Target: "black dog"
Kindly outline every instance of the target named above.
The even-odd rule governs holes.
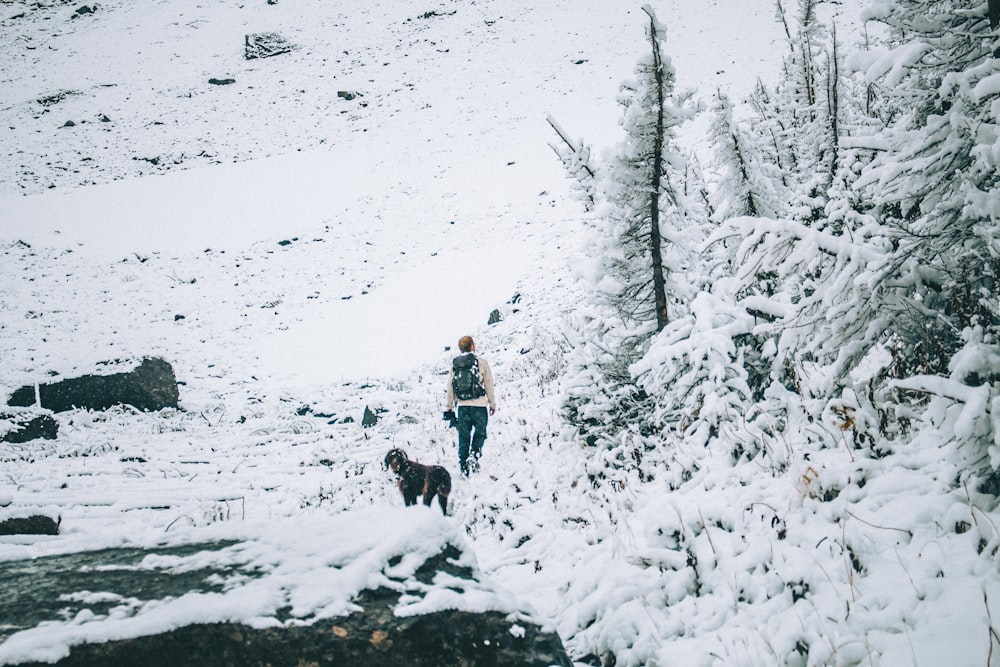
[[[385,466],[397,475],[398,481],[398,487],[403,496],[405,505],[409,506],[416,504],[418,496],[422,496],[425,506],[431,506],[433,500],[436,495],[443,513],[447,515],[447,501],[451,488],[451,475],[444,467],[435,465],[428,466],[409,460],[403,450],[396,448],[389,451],[385,458]]]

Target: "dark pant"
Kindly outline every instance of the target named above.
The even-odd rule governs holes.
[[[469,457],[472,456],[471,468],[473,471],[478,470],[478,463],[487,434],[488,413],[487,408],[475,406],[459,406],[457,413],[458,451],[460,470],[463,475],[468,475],[470,471]]]

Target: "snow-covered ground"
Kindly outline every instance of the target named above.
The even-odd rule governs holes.
[[[383,514],[390,529],[414,521],[400,539],[418,551],[460,541],[497,586],[486,604],[504,610],[525,609],[562,636],[578,659],[597,646],[612,648],[626,664],[768,664],[807,659],[782,647],[813,644],[810,664],[985,664],[990,645],[977,572],[965,572],[962,586],[943,590],[935,579],[948,554],[893,568],[921,550],[889,528],[851,524],[885,577],[869,576],[866,591],[842,581],[852,570],[835,514],[817,513],[813,487],[843,485],[855,471],[816,461],[786,486],[708,472],[699,497],[672,498],[667,485],[625,486],[610,500],[589,486],[587,454],[563,437],[558,414],[566,316],[579,304],[581,212],[547,143],[554,140],[546,115],[600,150],[618,140],[616,90],[645,52],[643,12],[632,2],[592,0],[458,2],[287,0],[271,3],[103,2],[87,15],[70,3],[16,1],[0,9],[0,396],[27,384],[96,371],[102,362],[162,355],[178,372],[182,410],[149,415],[125,409],[59,414],[59,439],[0,447],[0,518],[38,513],[62,516],[61,536],[0,540],[0,561],[105,547],[242,538],[239,562],[259,561],[279,573],[254,590],[235,585],[213,607],[221,616],[261,623],[289,600],[304,620],[343,610],[360,583],[379,582],[392,530],[369,531]],[[681,87],[697,87],[705,100],[719,87],[738,101],[759,77],[773,79],[785,43],[771,3],[655,1]],[[456,483],[449,519],[418,508],[408,515],[380,460],[391,446],[456,471],[454,435],[440,419],[444,374],[458,336],[470,333],[494,368],[501,407],[491,422],[483,473]],[[168,608],[127,601],[110,620],[79,615],[0,643],[0,662],[59,657],[73,641],[148,632],[206,619],[203,604],[187,599]],[[699,559],[720,564],[700,595],[684,597],[664,573],[681,567],[668,539],[689,534]],[[866,469],[871,504],[905,507],[934,469],[928,454],[914,454],[912,482],[878,490],[879,466]],[[816,544],[814,561],[783,562],[782,582],[766,570],[767,552],[789,553],[772,536],[786,524],[799,544]],[[297,48],[271,59],[244,60],[244,35],[277,31]],[[307,596],[296,579],[354,560],[366,568]],[[819,573],[830,585],[774,599],[772,587]],[[852,25],[859,3],[822,5],[842,25]],[[359,424],[366,405],[382,417],[372,429]],[[846,574],[822,570],[831,558],[847,562]],[[689,507],[727,522],[707,526]],[[953,506],[942,524],[969,520]],[[699,146],[698,123],[684,140]],[[813,637],[817,617],[828,632]],[[493,309],[504,319],[487,327]],[[190,561],[149,567],[190,567]]]

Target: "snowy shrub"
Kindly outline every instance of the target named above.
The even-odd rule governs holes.
[[[727,431],[725,440],[730,441],[732,427],[742,424],[752,396],[743,362],[743,354],[734,341],[737,337],[749,333],[752,327],[752,318],[745,312],[706,292],[701,292],[691,305],[691,314],[681,320],[676,320],[655,338],[648,352],[632,368],[640,386],[657,401],[652,420],[659,426],[673,425],[694,443],[704,446],[721,435],[722,429]]]
[[[574,430],[573,437],[577,437],[588,445],[608,444],[619,430],[641,425],[645,431],[650,409],[648,396],[632,383],[627,369],[633,356],[620,353],[625,344],[621,342],[605,317],[597,316],[598,308],[582,315],[570,327],[577,337],[567,357],[567,370],[562,382],[564,416]]]

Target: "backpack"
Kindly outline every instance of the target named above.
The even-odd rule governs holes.
[[[476,399],[486,394],[485,388],[481,385],[478,361],[475,355],[470,353],[453,358],[453,375],[452,386],[456,399],[463,401]]]

